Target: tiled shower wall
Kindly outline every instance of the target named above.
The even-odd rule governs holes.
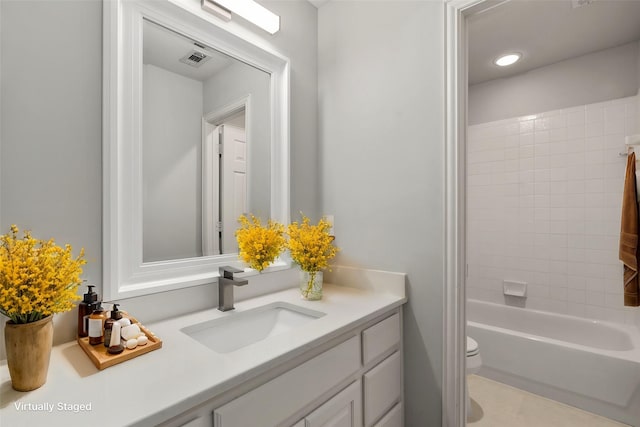
[[[624,136],[638,132],[638,117],[636,96],[622,99],[470,126],[468,130],[467,153],[467,296],[471,298],[622,323],[635,324],[637,309],[623,307],[622,265],[618,259],[618,248],[622,193],[626,163]],[[503,280],[525,281],[528,286],[526,300],[503,296]]]

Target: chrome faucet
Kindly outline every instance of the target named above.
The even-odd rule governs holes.
[[[228,311],[234,309],[234,295],[233,290],[234,286],[241,286],[249,284],[247,279],[236,279],[233,277],[234,273],[241,273],[243,270],[228,266],[224,266],[219,268],[219,272],[220,276],[218,282],[219,303],[218,308],[221,311]]]

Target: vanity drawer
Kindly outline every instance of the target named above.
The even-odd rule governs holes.
[[[400,315],[397,313],[370,327],[362,332],[363,363],[365,366],[379,356],[400,343]]]
[[[364,418],[366,427],[370,426],[400,401],[402,390],[402,379],[401,358],[399,352],[395,352],[373,368],[364,375]]]
[[[219,408],[214,411],[215,427],[275,426],[279,425],[298,410],[308,405],[360,369],[360,336],[355,336],[346,341],[240,397]]]

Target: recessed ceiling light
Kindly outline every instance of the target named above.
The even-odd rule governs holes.
[[[521,57],[522,55],[518,53],[509,53],[511,54],[506,54],[499,57],[495,60],[494,61],[495,64],[502,67],[511,65],[518,61]]]

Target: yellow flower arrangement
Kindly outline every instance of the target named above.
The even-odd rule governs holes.
[[[72,247],[68,244],[63,248],[55,244],[53,239],[46,241],[33,238],[29,231],[24,231],[22,239],[18,238],[19,228],[15,225],[11,225],[11,233],[0,236],[0,313],[10,318],[13,323],[18,324],[35,322],[52,314],[72,310],[75,301],[81,298],[76,293],[81,280],[82,266],[86,263],[83,248],[77,258],[72,257]]]
[[[310,225],[310,219],[302,214],[302,223],[294,222],[288,226],[288,230],[289,240],[287,246],[290,252],[292,260],[298,264],[302,270],[309,273],[309,279],[307,286],[305,298],[311,292],[314,280],[317,272],[324,269],[329,266],[329,261],[336,255],[339,250],[333,243],[334,238],[328,233],[332,226],[324,217],[315,225]]]
[[[281,224],[269,219],[266,227],[262,225],[260,219],[251,214],[249,219],[246,215],[241,215],[238,220],[241,226],[235,232],[239,248],[239,257],[252,268],[261,272],[278,257],[285,247],[284,226]]]

